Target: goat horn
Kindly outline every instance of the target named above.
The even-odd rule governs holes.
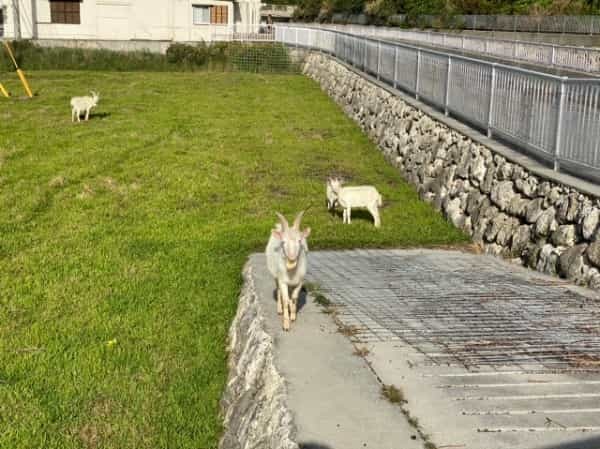
[[[287,231],[289,228],[289,224],[287,220],[283,215],[278,212],[276,212],[276,214],[280,221],[283,227],[283,231]]]
[[[297,215],[294,221],[293,226],[294,229],[299,230],[300,227],[300,223],[305,212],[304,210],[297,214],[298,215]]]

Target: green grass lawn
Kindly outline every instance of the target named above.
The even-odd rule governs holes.
[[[309,240],[310,249],[434,245],[463,242],[466,238],[421,201],[360,131],[312,81],[301,76],[265,76],[245,74],[30,72],[31,87],[40,94],[34,100],[0,99],[0,448],[20,449],[47,448],[215,448],[221,431],[218,402],[226,379],[226,336],[241,284],[240,270],[251,251],[262,251],[278,210],[289,215],[312,205],[303,222],[314,229]],[[376,184],[386,202],[379,231],[358,214],[350,227],[325,211],[325,178],[330,173],[344,174],[355,182]],[[71,124],[69,96],[84,94],[92,88],[101,92],[101,103],[88,123]],[[21,92],[13,74],[0,76],[13,93]]]

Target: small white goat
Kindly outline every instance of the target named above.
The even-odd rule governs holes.
[[[97,106],[99,99],[99,94],[91,90],[91,96],[75,97],[71,98],[70,104],[72,108],[72,122],[74,122],[76,117],[78,122],[81,122],[80,118],[83,113],[85,113],[85,120],[88,120],[91,109]]]
[[[288,331],[290,327],[290,321],[296,321],[297,301],[302,288],[307,268],[307,256],[308,250],[307,239],[311,232],[310,228],[300,231],[300,224],[304,211],[302,211],[296,217],[291,228],[285,217],[277,212],[280,223],[277,223],[272,231],[265,251],[268,270],[275,280],[277,295],[277,314],[283,314],[283,330]],[[291,299],[289,289],[292,288]]]
[[[381,223],[379,209],[382,205],[382,197],[374,186],[353,186],[343,187],[343,181],[338,178],[328,178],[326,187],[327,203],[328,210],[333,210],[338,203],[343,209],[343,223],[351,224],[351,208],[366,208],[373,217],[375,227],[380,227]]]

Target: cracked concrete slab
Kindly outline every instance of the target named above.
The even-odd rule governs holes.
[[[351,338],[370,350],[365,359],[382,382],[400,387],[408,401],[407,408],[439,448],[494,449],[580,449],[600,447],[600,304],[596,293],[491,257],[450,251],[424,250],[360,250],[354,251],[311,253],[308,277],[333,304],[339,321],[357,330]],[[300,315],[300,322],[314,318]]]

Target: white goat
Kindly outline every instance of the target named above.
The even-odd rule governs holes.
[[[285,217],[277,212],[280,223],[277,223],[272,231],[265,251],[268,270],[275,280],[277,293],[277,314],[283,314],[283,330],[288,331],[290,327],[290,321],[296,321],[297,301],[302,288],[307,268],[307,256],[308,250],[307,239],[311,232],[310,227],[300,231],[300,224],[304,211],[302,211],[296,217],[291,228]],[[291,299],[289,289],[292,288]]]
[[[89,118],[89,115],[92,108],[96,107],[99,100],[99,94],[91,90],[91,96],[75,97],[71,98],[70,104],[72,108],[72,122],[74,122],[76,117],[78,122],[80,122],[80,116],[85,112],[85,118],[86,122]]]
[[[366,208],[373,217],[375,227],[380,227],[381,223],[379,209],[382,205],[382,197],[374,186],[353,186],[343,187],[343,181],[338,178],[328,178],[326,187],[327,203],[328,210],[332,210],[338,203],[343,209],[343,223],[351,224],[351,208]]]

